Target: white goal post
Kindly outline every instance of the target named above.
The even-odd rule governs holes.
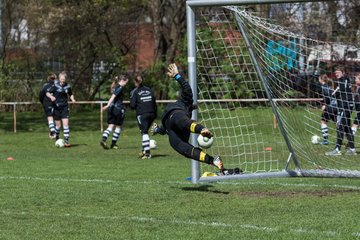
[[[332,2],[328,0],[186,0],[187,13],[188,77],[194,96],[194,102],[199,104],[199,110],[193,111],[192,118],[203,123],[215,133],[215,143],[208,153],[222,156],[225,168],[239,168],[243,170],[243,174],[206,177],[207,172],[214,169],[204,167],[197,161],[191,161],[192,183],[251,178],[302,176],[335,177],[360,177],[360,164],[352,157],[327,157],[324,153],[334,147],[336,138],[336,125],[329,122],[329,130],[332,138],[328,146],[313,145],[310,140],[312,135],[321,135],[320,127],[321,111],[317,93],[310,85],[302,86],[313,98],[312,102],[301,101],[299,109],[293,104],[297,96],[293,96],[286,101],[288,95],[295,94],[302,91],[299,86],[291,82],[295,72],[302,74],[306,66],[305,61],[310,59],[307,53],[313,53],[322,46],[332,46],[337,44],[310,39],[299,33],[294,33],[290,30],[246,11],[242,7],[246,5],[316,2]],[[271,44],[278,44],[275,39],[279,39],[286,42],[285,54],[296,56],[290,66],[282,67],[288,60],[274,57],[268,49]],[[199,15],[196,10],[210,7],[221,7],[226,13],[216,12],[214,16],[205,14],[201,16],[200,24],[197,23]],[[218,99],[217,104],[204,102],[204,99]],[[196,135],[191,135],[191,143],[196,145]],[[221,100],[234,98],[233,103]],[[237,100],[247,98],[249,103]],[[276,118],[276,128],[273,123],[272,118]],[[230,25],[226,30],[224,25]]]

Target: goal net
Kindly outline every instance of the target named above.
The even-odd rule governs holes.
[[[348,152],[348,131],[343,123],[337,124],[336,113],[329,118],[322,117],[324,101],[319,76],[326,75],[329,89],[334,90],[339,86],[338,79],[334,76],[335,67],[345,67],[345,74],[355,89],[354,78],[360,71],[360,55],[359,42],[334,42],[315,39],[306,35],[304,29],[306,18],[313,18],[307,14],[307,9],[312,7],[305,4],[286,4],[285,8],[290,11],[297,11],[301,8],[301,14],[293,14],[291,19],[284,21],[263,16],[256,8],[228,6],[218,8],[196,9],[195,13],[196,80],[198,96],[198,120],[210,129],[215,135],[214,145],[206,151],[212,155],[221,155],[225,169],[240,168],[244,173],[236,175],[213,176],[214,169],[203,164],[193,168],[193,176],[199,176],[199,181],[214,181],[224,179],[250,178],[248,177],[310,176],[360,177],[360,158]],[[339,132],[343,132],[341,155],[328,153],[335,149]],[[326,4],[317,3],[319,14],[326,9]],[[351,125],[357,113],[354,108],[349,120]],[[322,31],[331,31],[330,26],[324,25]],[[359,138],[355,135],[355,148]]]

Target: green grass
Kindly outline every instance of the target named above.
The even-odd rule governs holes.
[[[119,141],[120,150],[104,151],[99,145],[101,134],[98,122],[98,115],[81,113],[82,118],[75,114],[71,120],[71,143],[75,146],[68,149],[56,149],[53,142],[47,138],[46,126],[42,118],[29,114],[20,115],[19,119],[26,117],[34,122],[14,133],[10,129],[0,128],[0,239],[172,239],[360,239],[359,201],[360,197],[360,183],[359,179],[300,178],[258,179],[206,184],[192,184],[187,179],[190,175],[191,162],[178,154],[168,145],[167,136],[155,136],[159,147],[151,153],[155,156],[149,160],[141,160],[137,158],[140,146],[140,135],[132,114],[129,114]],[[80,119],[87,119],[83,124],[79,124]],[[10,156],[14,157],[13,162],[6,159]],[[9,117],[2,115],[3,120]],[[6,120],[1,124],[9,124]]]

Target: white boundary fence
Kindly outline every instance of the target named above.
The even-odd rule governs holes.
[[[17,131],[17,106],[20,105],[41,105],[41,103],[39,102],[0,102],[0,105],[8,105],[13,106],[13,125],[14,133],[18,132]],[[100,131],[103,132],[103,126],[104,122],[103,111],[102,109],[105,104],[107,104],[107,101],[78,101],[74,103],[70,102],[68,103],[73,105],[80,104],[84,105],[89,104],[95,104],[99,105],[99,109],[100,127]],[[173,102],[176,100],[158,100],[157,103],[164,104]],[[124,101],[124,104],[127,105],[131,102],[128,101]]]
[[[262,102],[266,102],[270,100],[264,98],[262,99],[231,99],[213,100],[211,99],[199,100],[199,104],[200,103],[218,102],[223,103],[232,103],[236,102],[239,103]],[[13,125],[14,133],[18,132],[17,131],[17,105],[42,105],[38,102],[0,102],[0,105],[8,105],[13,106]],[[104,127],[103,126],[104,122],[103,113],[102,107],[108,102],[106,101],[78,101],[74,103],[69,102],[69,104],[99,104],[100,132],[103,132]],[[295,98],[291,99],[271,99],[275,102],[318,102],[323,100],[320,98]],[[157,104],[165,104],[175,102],[175,100],[157,100]],[[276,120],[274,116],[274,129],[277,125]],[[129,101],[124,101],[124,105],[129,105]]]

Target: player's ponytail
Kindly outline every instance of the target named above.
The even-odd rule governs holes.
[[[329,84],[330,82],[330,78],[325,74],[320,75],[319,77],[324,83]]]
[[[143,79],[142,78],[139,74],[138,77],[137,75],[134,81],[135,83],[138,87],[142,86]]]
[[[115,88],[118,81],[118,76],[115,76],[113,79],[110,89],[111,94],[114,88]]]
[[[56,74],[52,72],[50,72],[47,77],[47,82],[54,81],[56,78]]]

